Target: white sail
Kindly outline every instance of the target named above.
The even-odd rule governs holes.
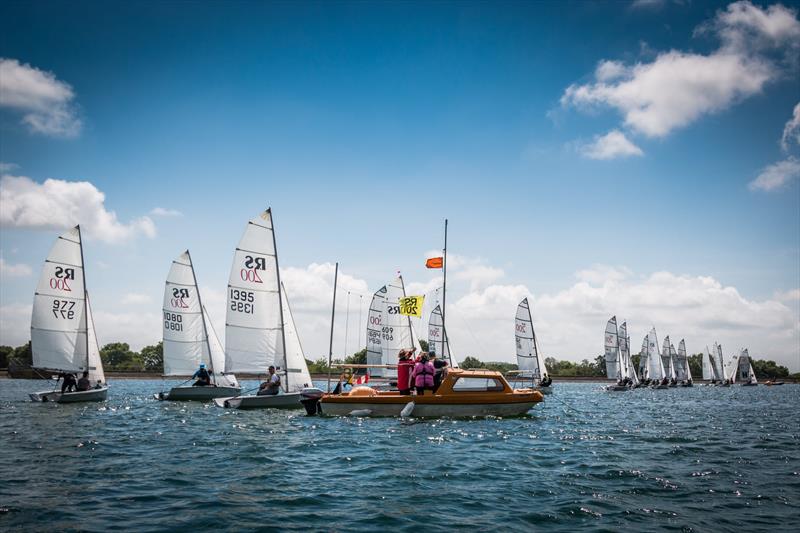
[[[682,339],[679,344],[678,351],[678,357],[682,362],[684,366],[684,379],[690,381],[692,380],[692,376],[689,362],[688,355],[686,351],[685,343],[685,339]]]
[[[286,376],[287,382],[286,384],[287,392],[298,392],[303,390],[304,388],[313,386],[304,353],[293,317],[285,287],[281,283],[282,293],[283,313],[285,324],[284,328],[286,341]]]
[[[518,306],[515,318],[515,331],[517,364],[522,376],[537,379],[541,379],[547,373],[546,369],[543,365],[535,335],[528,299],[524,298]]]
[[[702,357],[702,380],[713,380],[716,378],[714,370],[714,364],[708,347],[706,344],[706,350]]]
[[[713,371],[712,375],[716,380],[720,381],[724,381],[725,377],[724,374],[724,370],[722,365],[721,358],[718,356],[719,348],[716,342],[715,342],[713,347],[713,351],[709,354],[710,362]]]
[[[674,344],[670,343],[670,359],[672,363],[672,371],[674,376],[676,380],[681,381],[686,381],[685,353],[682,361],[679,353],[675,350]]]
[[[264,373],[270,365],[283,366],[286,357],[281,324],[281,310],[278,280],[278,266],[274,240],[272,215],[269,209],[259,216],[249,221],[235,251],[228,284],[226,319],[226,355],[225,372]]]
[[[663,368],[664,368],[665,376],[671,379],[675,377],[673,364],[671,355],[670,346],[670,341],[669,336],[666,336],[662,347],[661,356]]]
[[[384,332],[383,317],[384,313],[387,288],[384,286],[374,294],[369,308],[366,327],[367,349],[366,357],[368,365],[379,365],[383,364],[383,351],[382,347]],[[374,376],[383,376],[383,368],[370,368],[370,374]]]
[[[642,344],[640,350],[639,373],[642,379],[648,379],[649,375],[648,354],[648,335],[645,335],[643,339]]]
[[[607,375],[608,379],[616,379],[618,380],[622,378],[620,366],[619,347],[619,340],[617,326],[616,317],[612,316],[607,323],[605,330],[604,342],[605,344],[605,360]]]
[[[84,278],[80,228],[76,226],[59,236],[49,253],[45,262],[34,296],[31,324],[31,347],[34,367],[60,371],[81,372],[89,366],[86,293]]]
[[[634,384],[638,384],[639,380],[636,369],[634,367],[630,351],[630,338],[627,334],[627,323],[623,322],[619,329],[620,355],[623,362],[623,377],[628,377]]]
[[[203,315],[206,325],[206,329],[208,336],[208,340],[210,351],[211,368],[215,370],[212,377],[216,385],[221,386],[234,387],[238,387],[235,375],[231,373],[224,373],[225,361],[225,355],[223,347],[221,343],[210,319],[207,309],[203,305]]]
[[[440,306],[438,304],[431,313],[428,325],[428,339],[429,351],[436,353],[438,357],[448,362],[450,368],[457,368],[458,366],[450,351],[449,343],[444,326],[443,319]]]
[[[86,295],[86,302],[88,337],[88,349],[89,379],[92,386],[96,385],[98,381],[105,385],[106,381],[100,353],[100,348],[94,325],[90,299],[87,290]]]
[[[666,375],[662,357],[658,350],[657,337],[655,329],[654,327],[648,335],[648,377],[651,379],[661,381]]]
[[[172,263],[166,280],[162,310],[162,319],[164,372],[165,376],[191,375],[197,370],[200,364],[204,364],[213,370],[209,352],[209,343],[190,256],[188,250],[178,256]]]
[[[731,374],[733,377],[733,382],[740,382],[745,383],[749,382],[753,383],[757,383],[757,381],[749,354],[749,349],[743,348],[736,359],[736,365],[732,365]]]
[[[716,352],[715,356],[717,360],[719,369],[721,373],[721,378],[723,381],[729,378],[726,364],[724,358],[721,344],[715,343]]]

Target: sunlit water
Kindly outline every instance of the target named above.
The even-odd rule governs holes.
[[[112,382],[107,403],[74,405],[40,404],[27,401],[27,392],[43,389],[36,381],[0,380],[0,530],[235,530],[261,528],[300,530],[403,530],[471,528],[529,530],[536,526],[562,532],[579,528],[638,531],[665,528],[690,531],[727,530],[748,531],[786,529],[800,521],[800,386],[672,389],[608,393],[597,384],[555,383],[554,392],[525,417],[511,419],[409,420],[306,417],[303,411],[232,411],[209,404],[158,402],[151,395],[174,382],[129,380]]]

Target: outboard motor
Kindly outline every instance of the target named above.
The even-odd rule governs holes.
[[[322,413],[320,399],[324,393],[322,390],[314,387],[310,387],[302,390],[301,393],[301,402],[305,408],[308,415],[312,416]]]

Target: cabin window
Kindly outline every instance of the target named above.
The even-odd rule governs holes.
[[[453,386],[453,390],[459,392],[500,392],[504,390],[504,386],[502,382],[495,378],[461,377],[456,380]]]

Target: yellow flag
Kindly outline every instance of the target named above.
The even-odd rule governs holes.
[[[413,316],[418,318],[422,318],[422,310],[424,299],[424,295],[422,296],[412,296],[401,298],[399,302],[400,314],[406,316]]]

